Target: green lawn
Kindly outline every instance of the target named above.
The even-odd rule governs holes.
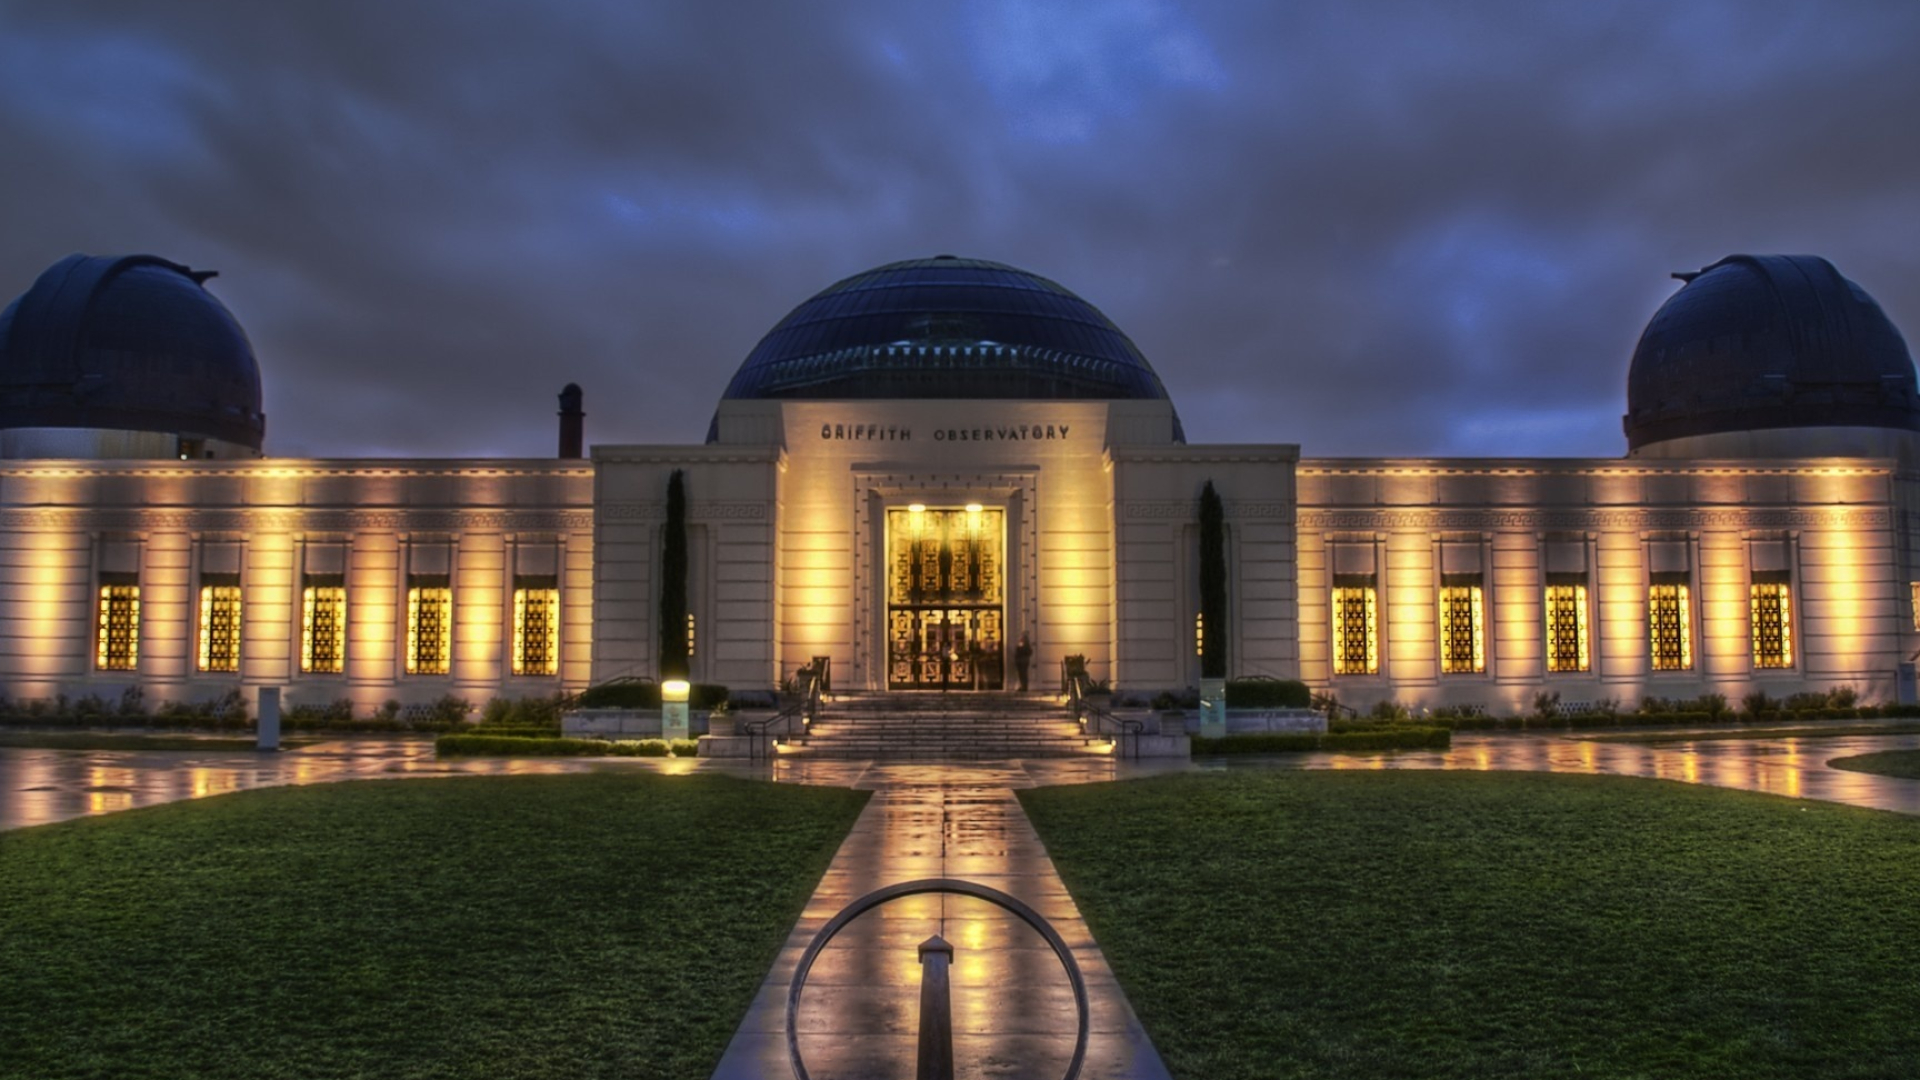
[[[1188,1080],[1297,1077],[1559,1077],[1892,1078],[1920,1073],[1920,819],[1655,780],[1518,773],[1273,771],[1197,774],[1019,793],[1148,1031],[1176,1076]]]
[[[748,782],[724,777],[603,774],[382,781],[267,789],[0,834],[0,1077],[460,1078],[707,1077],[867,793]]]
[[[1838,758],[1828,761],[1829,767],[1899,778],[1920,779],[1920,749],[1905,749],[1878,752]]]

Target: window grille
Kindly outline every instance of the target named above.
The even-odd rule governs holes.
[[[514,594],[513,674],[542,676],[557,674],[559,619],[559,592],[557,588],[517,588]]]
[[[1335,619],[1334,674],[1374,674],[1378,673],[1377,615],[1375,590],[1370,586],[1334,587],[1332,599]]]
[[[409,675],[444,675],[450,671],[452,628],[452,595],[449,587],[413,587],[408,590],[408,630],[405,669]]]
[[[1690,629],[1690,592],[1688,584],[1653,584],[1649,590],[1648,611],[1652,668],[1657,671],[1687,670],[1692,668]]]
[[[303,673],[322,674],[335,674],[343,672],[346,635],[346,588],[336,585],[309,585],[302,592],[302,636],[301,669]]]
[[[242,601],[240,586],[223,584],[203,584],[200,591],[199,616],[198,669],[203,672],[235,672],[239,670]]]
[[[1785,582],[1752,583],[1750,598],[1751,608],[1753,663],[1756,668],[1777,669],[1793,667],[1793,660],[1790,588]]]
[[[99,593],[98,617],[97,665],[100,670],[134,671],[138,664],[138,650],[140,598],[138,584],[108,584],[101,586]]]
[[[1478,585],[1444,586],[1440,592],[1441,632],[1441,657],[1443,673],[1477,673],[1485,671],[1483,598],[1482,587]]]
[[[1547,667],[1550,672],[1586,672],[1590,667],[1587,589],[1584,584],[1548,585],[1545,597],[1547,624]]]

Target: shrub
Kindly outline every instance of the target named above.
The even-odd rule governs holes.
[[[1303,709],[1312,707],[1312,692],[1303,681],[1265,678],[1250,678],[1230,681],[1226,685],[1226,706],[1233,708],[1294,708]]]
[[[1543,692],[1535,695],[1533,703],[1534,716],[1541,719],[1547,719],[1556,718],[1559,714],[1561,695],[1557,692],[1547,693]]]
[[[1161,711],[1180,709],[1196,709],[1199,705],[1199,696],[1196,688],[1189,687],[1179,691],[1162,691],[1152,699],[1152,708]]]
[[[546,730],[557,735],[560,725],[560,698],[556,695],[542,697],[526,697],[515,699],[497,697],[490,699],[484,708],[477,729],[490,731],[499,728]]]
[[[1764,714],[1778,711],[1781,707],[1781,702],[1771,697],[1763,691],[1755,691],[1742,698],[1743,709],[1749,716],[1758,717]],[[1821,695],[1822,705],[1826,696]]]
[[[691,757],[697,753],[697,740],[675,740],[671,743],[660,739],[626,740],[618,741],[549,737],[522,737],[488,734],[449,733],[437,737],[435,744],[437,756],[501,756],[524,757],[550,756]]]
[[[1376,719],[1395,720],[1405,720],[1410,718],[1410,712],[1406,706],[1396,701],[1390,700],[1383,700],[1376,703],[1368,715]]]

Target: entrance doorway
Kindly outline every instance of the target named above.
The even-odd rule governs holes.
[[[887,577],[888,685],[889,689],[999,690],[1005,683],[1004,627],[1005,515],[1002,509],[970,504],[962,508],[933,508],[917,504],[887,510]]]

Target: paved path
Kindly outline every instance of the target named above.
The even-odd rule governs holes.
[[[1112,775],[1111,767],[1071,768],[1035,760],[1033,773],[1021,763],[863,766],[853,785],[876,792],[817,888],[714,1074],[715,1080],[766,1080],[791,1075],[784,1023],[788,991],[800,957],[817,932],[845,906],[881,886],[922,878],[957,877],[1006,892],[1038,911],[1067,941],[1086,980],[1090,1001],[1090,1038],[1082,1076],[1091,1080],[1160,1080],[1168,1075],[1012,792],[1039,782],[1070,782]],[[1050,947],[1019,918],[976,898],[925,895],[896,900],[855,920],[820,954],[811,970],[796,1024],[809,1073],[818,1080],[902,1080],[915,1075],[920,981],[917,946],[937,932],[956,948],[951,975],[956,1076],[1057,1080],[1071,1059],[1077,1016],[1068,979]]]

